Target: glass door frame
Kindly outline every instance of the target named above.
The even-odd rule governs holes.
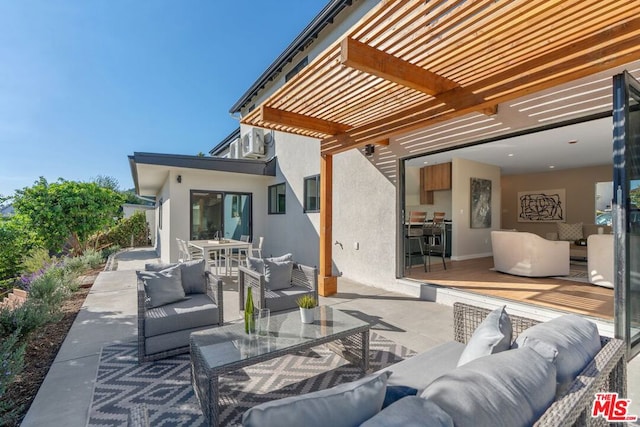
[[[635,262],[631,260],[630,217],[630,190],[629,181],[633,166],[631,160],[630,140],[632,133],[630,121],[630,99],[635,98],[640,104],[640,83],[626,71],[613,77],[613,171],[614,185],[612,209],[613,217],[614,247],[614,265],[616,269],[614,280],[614,328],[616,337],[625,340],[628,359],[640,352],[640,334],[632,335],[632,313],[633,305],[631,289],[631,268]]]
[[[220,226],[224,236],[220,236],[227,238],[225,227],[225,205],[227,198],[233,199],[233,196],[246,196],[248,199],[248,205],[249,213],[248,218],[249,222],[248,226],[250,239],[252,242],[253,232],[253,193],[247,192],[212,190],[205,190],[191,189],[189,193],[189,233],[190,237],[193,230],[193,195],[199,193],[206,193],[210,195],[220,195],[221,200],[220,209]]]

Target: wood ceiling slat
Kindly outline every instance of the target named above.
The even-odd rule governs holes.
[[[457,68],[456,73],[461,74],[465,73],[468,75],[473,74],[476,79],[482,79],[487,74],[496,69],[502,69],[508,66],[507,61],[515,63],[529,60],[539,54],[541,48],[548,50],[553,49],[562,44],[569,44],[582,37],[581,28],[571,22],[576,20],[571,16],[563,16],[556,14],[559,18],[557,22],[564,20],[565,27],[551,30],[546,22],[532,23],[517,35],[511,38],[507,38],[499,43],[492,46],[492,52],[488,55],[478,55],[474,58],[469,58],[464,67]],[[540,37],[536,40],[531,40],[528,34],[536,31]],[[516,42],[518,47],[514,47],[514,37],[520,39]],[[563,37],[553,41],[554,36]],[[507,59],[506,52],[510,53]],[[569,10],[570,15],[575,15]],[[462,84],[471,83],[466,81]]]
[[[633,2],[619,0],[545,1],[503,1],[481,0],[403,1],[383,0],[359,22],[349,34],[358,40],[452,80],[489,101],[500,102],[555,84],[638,59],[640,34],[638,30]],[[409,129],[413,120],[420,126],[459,115],[471,108],[464,103],[468,96],[460,96],[463,102],[457,111],[411,89],[353,70],[346,70],[338,64],[338,40],[307,67],[273,94],[264,105],[315,118],[356,127],[343,135],[325,138],[321,149],[329,147],[338,152],[356,144]],[[250,112],[242,122],[318,137],[318,133],[280,124],[262,124],[256,112]]]

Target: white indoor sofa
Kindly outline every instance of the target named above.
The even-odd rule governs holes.
[[[550,241],[530,232],[504,231],[492,231],[491,236],[495,271],[521,276],[534,277],[558,276],[569,275],[570,245],[568,241]]]

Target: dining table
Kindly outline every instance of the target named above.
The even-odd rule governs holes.
[[[249,254],[253,243],[232,239],[210,239],[208,240],[191,240],[187,242],[189,246],[201,251],[205,260],[209,263],[211,260],[211,252],[224,252],[225,263],[224,270],[224,276],[231,276],[231,262],[233,258],[233,251],[234,249],[238,250],[238,266],[240,263],[240,251],[245,250],[247,254]],[[215,272],[216,276],[221,274],[220,263],[220,257],[216,255]]]

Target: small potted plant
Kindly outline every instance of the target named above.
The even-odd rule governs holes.
[[[313,323],[315,319],[314,315],[315,311],[314,309],[317,304],[316,300],[313,296],[309,295],[304,295],[296,300],[297,304],[300,308],[301,319],[302,323]]]

